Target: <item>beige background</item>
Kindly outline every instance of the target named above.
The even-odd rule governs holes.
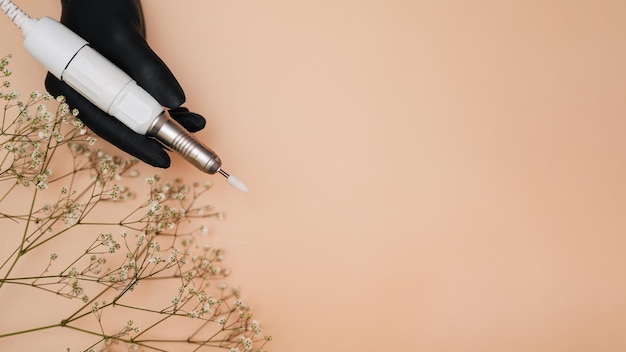
[[[198,135],[223,157],[225,169],[239,176],[252,189],[248,195],[238,193],[216,178],[215,205],[227,213],[227,221],[213,225],[213,239],[225,248],[234,277],[266,329],[274,335],[273,351],[622,351],[626,349],[626,278],[624,274],[626,237],[626,4],[622,1],[399,1],[368,0],[306,1],[193,1],[145,0],[149,42],[173,70],[188,94],[187,106],[207,117],[209,127]],[[42,89],[43,70],[22,50],[18,32],[1,19],[2,53],[13,52],[13,70],[23,90]],[[60,6],[57,0],[16,1],[33,15],[58,17]],[[179,160],[163,176],[203,177]]]

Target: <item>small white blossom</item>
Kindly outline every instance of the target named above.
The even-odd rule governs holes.
[[[65,115],[69,114],[70,110],[69,105],[66,103],[61,103],[59,106],[58,110],[61,115]]]
[[[242,337],[240,341],[243,345],[245,350],[251,350],[253,345],[253,341],[250,338],[246,337]]]
[[[4,95],[5,100],[14,100],[18,98],[19,97],[19,93],[16,91],[11,91]]]
[[[62,142],[64,138],[64,136],[63,134],[58,132],[59,131],[53,131],[51,135],[58,143]]]

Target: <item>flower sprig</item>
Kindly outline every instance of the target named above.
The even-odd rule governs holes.
[[[212,184],[188,183],[181,179],[167,181],[156,175],[141,180],[136,159],[110,155],[97,148],[95,137],[79,118],[79,112],[70,108],[62,96],[55,98],[46,93],[33,92],[21,101],[18,91],[0,91],[0,101],[4,101],[3,116],[0,126],[0,221],[16,229],[4,235],[10,239],[0,255],[0,292],[24,287],[50,294],[51,298],[77,302],[56,324],[0,332],[0,338],[24,335],[30,332],[57,328],[83,332],[92,338],[91,345],[79,348],[85,351],[109,351],[124,348],[130,351],[178,351],[180,345],[191,346],[194,351],[222,350],[232,352],[263,351],[271,337],[264,334],[250,307],[242,298],[239,288],[226,283],[231,271],[224,266],[224,250],[207,244],[208,221],[223,219],[223,214],[205,202]],[[8,66],[10,55],[0,59],[0,79],[12,75]],[[171,336],[168,332],[170,326],[185,327],[185,336]],[[65,250],[68,241],[84,245],[77,251]],[[163,300],[152,300],[155,290],[163,295]],[[11,89],[10,81],[4,80],[2,88]],[[3,314],[9,315],[12,307],[3,307]]]

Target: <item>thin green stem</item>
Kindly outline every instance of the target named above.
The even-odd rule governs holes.
[[[62,325],[63,324],[59,323],[57,324],[49,325],[18,331],[10,333],[2,334],[0,334],[0,339],[3,338],[7,337],[20,335],[39,331],[45,330],[62,326]]]
[[[18,250],[15,254],[12,263],[5,274],[4,277],[0,283],[0,290],[4,284],[4,280],[8,278],[15,267],[19,261],[19,260],[23,254],[24,245],[26,240],[27,235],[30,223],[31,223],[33,210],[35,206],[35,202],[37,197],[37,188],[35,188],[33,196],[31,201],[29,214],[28,218],[26,222],[24,232],[23,230],[22,240],[19,246],[18,245]]]
[[[0,199],[0,203],[2,203],[6,198],[19,184],[19,182],[15,182],[4,194]]]

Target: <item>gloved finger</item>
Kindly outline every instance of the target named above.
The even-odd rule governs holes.
[[[166,168],[170,166],[170,159],[160,143],[153,139],[136,133],[120,122],[120,121],[104,112],[83,97],[65,83],[48,74],[45,81],[46,88],[52,95],[57,96],[61,95],[65,96],[68,104],[73,108],[77,108],[80,112],[78,117],[97,135],[127,153],[155,167]]]
[[[142,87],[164,106],[171,108],[177,107],[183,104],[185,100],[184,91],[168,67],[149,46],[145,39],[143,28],[143,14],[139,1],[117,0],[79,0],[67,1],[63,3],[61,18],[61,22],[89,42],[92,47],[132,77]]]
[[[162,105],[169,108],[173,108],[178,107],[184,103],[186,98],[182,88],[168,67],[156,54],[143,39],[138,32],[132,34],[132,38],[128,38],[120,43],[119,50],[125,54],[117,56],[118,66],[127,73],[143,88],[151,95]]]
[[[171,117],[179,123],[186,129],[191,132],[196,132],[204,128],[206,124],[206,120],[201,115],[194,113],[190,112],[187,108],[183,107],[177,107],[179,108],[171,109],[168,111]]]

